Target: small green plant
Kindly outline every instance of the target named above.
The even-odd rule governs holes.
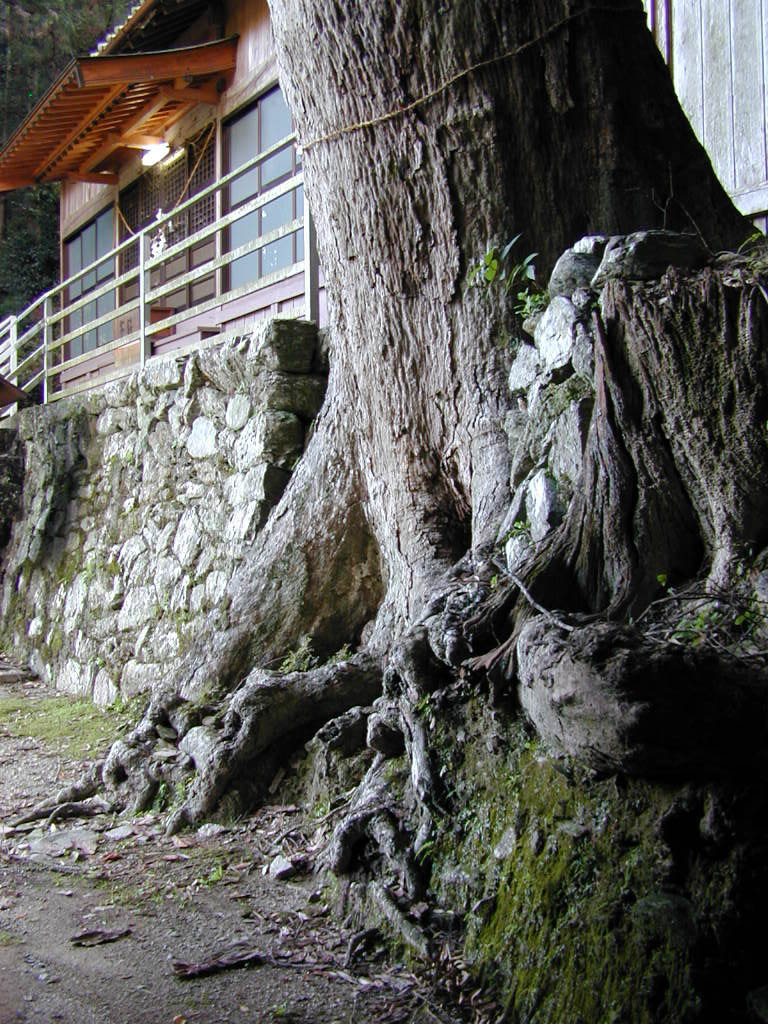
[[[169,796],[168,787],[165,782],[161,782],[158,787],[152,806],[153,810],[159,812],[163,811],[168,807]]]
[[[526,290],[517,293],[517,301],[514,307],[514,311],[521,320],[525,320],[534,315],[543,312],[549,304],[550,298],[547,290],[537,291]]]
[[[512,526],[503,537],[502,544],[506,544],[510,540],[514,538],[522,539],[530,537],[530,521],[527,519],[515,521]]]
[[[216,884],[222,880],[224,873],[224,866],[221,861],[217,861],[211,868],[208,875],[203,880],[203,884],[207,886],[211,886]]]
[[[349,644],[346,643],[328,659],[328,664],[339,664],[348,661],[352,657],[353,652]]]
[[[519,233],[500,249],[495,246],[488,249],[479,263],[470,268],[467,281],[469,286],[480,286],[486,289],[501,288],[505,295],[516,295],[513,305],[516,327],[512,332],[502,329],[497,341],[498,346],[515,349],[520,340],[519,331],[521,322],[536,313],[543,311],[549,303],[548,293],[536,281],[534,260],[539,253],[533,252],[516,261],[513,250],[521,237]]]
[[[312,639],[310,635],[305,635],[301,637],[298,647],[295,650],[288,653],[280,664],[279,671],[284,673],[299,672],[305,672],[314,667],[318,664],[318,658],[312,650]]]
[[[416,854],[416,860],[418,864],[423,866],[431,857],[435,850],[435,840],[429,839],[421,846]]]
[[[722,613],[717,609],[706,607],[696,613],[682,617],[678,623],[672,635],[673,639],[696,646],[706,639],[708,634],[716,628],[722,620]]]
[[[668,577],[666,573],[658,573],[656,577],[657,581],[661,587],[666,588],[668,580]]]
[[[506,294],[522,286],[527,293],[530,284],[535,285],[535,267],[533,262],[539,253],[530,253],[519,262],[513,263],[510,258],[513,248],[522,236],[518,234],[500,250],[495,245],[487,251],[480,262],[470,269],[468,280],[469,286],[482,285],[488,287],[496,285],[502,286]]]

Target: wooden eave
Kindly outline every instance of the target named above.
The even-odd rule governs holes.
[[[66,179],[98,180],[101,173],[105,183],[112,183],[126,150],[141,144],[139,139],[162,138],[187,111],[199,103],[215,103],[227,77],[235,68],[237,37],[161,52],[80,57],[72,61],[0,151],[0,191]]]

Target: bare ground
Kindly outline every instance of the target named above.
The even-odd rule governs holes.
[[[458,1021],[461,1016],[436,996],[429,966],[415,974],[405,965],[391,962],[381,945],[356,951],[355,936],[335,921],[333,899],[311,872],[314,850],[302,848],[288,832],[301,818],[295,806],[269,807],[215,835],[195,833],[166,838],[158,815],[117,821],[110,816],[13,828],[18,818],[62,784],[75,778],[83,766],[29,737],[12,735],[0,721],[0,1024],[59,1022],[66,1024],[217,1024],[240,1022],[292,1022],[296,1024],[345,1024],[352,1021]],[[223,953],[225,958],[253,954],[252,964],[192,978],[177,977],[180,965],[202,964]],[[44,702],[52,696],[40,683],[0,684],[0,697],[25,695],[28,700]],[[269,876],[268,866],[279,851],[294,859],[300,873],[286,882]]]

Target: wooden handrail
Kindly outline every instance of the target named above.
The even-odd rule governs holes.
[[[226,252],[221,243],[222,233],[232,225],[304,184],[302,170],[178,241],[151,255],[150,242],[162,229],[169,235],[168,224],[212,195],[223,195],[232,182],[295,142],[295,135],[289,135],[157,218],[153,223],[122,241],[105,254],[40,295],[21,314],[8,316],[0,322],[0,373],[27,392],[42,384],[43,402],[83,390],[83,381],[53,391],[53,378],[93,357],[100,351],[107,352],[139,340],[141,365],[151,356],[152,337],[185,320],[295,274],[304,273],[307,316],[318,319],[316,250],[314,232],[305,202],[303,215]],[[262,276],[246,286],[225,290],[220,287],[222,270],[237,259],[261,249],[303,228],[305,259],[282,270]],[[148,308],[203,275],[216,274],[216,295],[149,325]],[[136,329],[85,354],[63,357],[67,346],[87,334],[132,313]],[[165,266],[194,248],[213,241],[214,255],[199,266],[165,281],[149,281]],[[100,281],[94,289],[67,302],[67,296],[85,279],[108,264],[111,276]],[[112,308],[75,327],[71,319],[111,294],[116,297]],[[118,273],[123,254],[138,247],[137,265]],[[138,285],[139,295],[120,303],[119,298],[127,286]],[[114,376],[110,373],[89,382],[88,387]]]

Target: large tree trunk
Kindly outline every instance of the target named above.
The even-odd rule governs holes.
[[[510,456],[502,422],[509,403],[505,384],[508,355],[498,344],[511,323],[503,301],[489,306],[478,290],[467,290],[467,271],[489,246],[521,233],[524,252],[537,250],[545,273],[563,249],[584,233],[618,233],[655,225],[698,231],[713,250],[742,241],[748,229],[723,193],[676,100],[667,71],[645,27],[639,0],[590,11],[588,3],[460,3],[436,13],[431,3],[341,6],[276,0],[271,5],[282,76],[304,149],[306,189],[316,220],[329,297],[334,368],[330,400],[343,403],[345,428],[354,442],[366,515],[379,547],[387,581],[387,629],[413,621],[436,575],[467,549],[493,541],[508,498],[505,470]]]
[[[416,0],[392,5],[270,0],[281,74],[303,150],[307,195],[315,218],[329,302],[331,373],[317,432],[243,569],[230,632],[204,636],[179,676],[159,686],[148,717],[136,734],[138,745],[166,718],[183,731],[182,699],[233,688],[256,666],[269,665],[307,633],[321,654],[361,639],[384,679],[389,715],[405,737],[416,795],[424,801],[432,786],[423,730],[413,710],[444,672],[489,638],[488,623],[517,635],[516,605],[503,590],[483,607],[490,553],[509,502],[510,445],[503,425],[512,404],[506,382],[512,353],[503,343],[513,325],[511,301],[468,287],[468,271],[487,249],[521,232],[523,252],[538,250],[541,277],[563,249],[584,233],[616,234],[654,226],[694,231],[712,251],[739,244],[750,231],[719,185],[674,96],[669,75],[645,27],[640,0],[593,8],[584,0],[453,2],[439,7]],[[597,404],[583,488],[564,527],[529,571],[536,593],[520,592],[551,605],[570,588],[547,585],[562,568],[572,582],[572,606],[594,612],[643,607],[661,570],[692,576],[704,555],[731,554],[722,505],[729,497],[726,477],[709,512],[702,489],[712,469],[703,450],[695,466],[685,453],[685,438],[653,455],[656,439],[627,404],[626,395],[652,393],[659,403],[676,385],[659,350],[652,365],[626,359],[617,325],[633,298],[616,291],[607,314],[609,341],[598,344]],[[202,776],[212,781],[211,799],[200,789],[175,824],[204,814],[235,772],[251,771],[255,749],[238,729],[237,746],[249,755],[233,757],[232,736],[223,736]],[[659,520],[671,512],[679,528],[659,554]],[[350,687],[328,707],[371,699],[367,687]],[[636,494],[649,495],[639,512],[640,533],[627,539]],[[133,772],[128,755],[111,768],[116,785]],[[745,504],[739,537],[753,524],[756,510]],[[325,705],[320,701],[302,726],[320,725]],[[286,686],[315,692],[324,675]],[[259,676],[257,706],[263,711],[269,697]],[[696,410],[711,399],[692,388]],[[426,810],[418,836],[429,831]]]

